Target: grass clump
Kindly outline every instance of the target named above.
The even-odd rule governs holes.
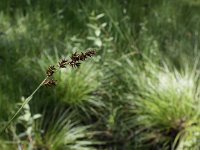
[[[95,150],[94,145],[98,143],[94,140],[92,140],[94,133],[89,130],[91,130],[89,126],[80,125],[80,123],[76,121],[78,117],[74,111],[70,111],[69,109],[64,111],[58,110],[58,108],[53,110],[53,114],[58,117],[51,118],[49,116],[48,118],[48,114],[43,113],[45,114],[42,115],[47,117],[41,119],[36,122],[35,135],[35,148],[37,149],[44,148],[54,150],[61,149],[77,150],[81,149],[86,150]]]
[[[170,149],[168,148],[176,149],[180,143],[186,142],[190,135],[194,134],[195,129],[197,134],[200,126],[199,121],[199,75],[196,70],[189,71],[188,69],[185,69],[181,72],[175,69],[170,69],[166,66],[161,68],[156,66],[157,67],[151,67],[151,71],[143,76],[138,77],[139,83],[141,84],[137,85],[139,90],[135,97],[134,106],[133,110],[136,115],[136,124],[141,130],[141,134],[144,134],[142,140],[149,145],[153,146],[155,148],[157,147]]]

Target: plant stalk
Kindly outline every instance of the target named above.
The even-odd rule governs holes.
[[[32,98],[34,95],[40,88],[44,83],[48,77],[46,77],[39,85],[32,93],[29,97],[26,98],[24,102],[23,102],[21,106],[17,111],[8,122],[2,130],[1,129],[0,135],[4,132],[11,123],[20,112],[27,103],[29,103],[29,102]]]

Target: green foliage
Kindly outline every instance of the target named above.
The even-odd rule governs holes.
[[[126,71],[129,78],[130,83],[135,83],[135,89],[127,97],[132,107],[132,112],[135,117],[135,124],[132,125],[136,126],[140,132],[142,141],[155,148],[160,146],[160,148],[167,147],[168,150],[172,146],[174,150],[180,142],[181,143],[179,147],[184,147],[184,143],[189,141],[191,135],[196,141],[199,137],[195,138],[194,134],[199,132],[199,120],[198,122],[199,114],[199,103],[198,99],[199,91],[199,74],[196,69],[196,67],[192,70],[188,69],[188,67],[185,67],[182,72],[175,69],[170,69],[165,65],[161,67],[150,62],[141,69],[136,69],[140,67],[135,64],[128,59],[126,60],[127,64]],[[131,92],[133,84],[126,83]]]
[[[45,77],[46,69],[62,58],[67,58],[75,51],[79,52],[91,47],[97,49],[97,56],[75,69],[69,68],[63,69],[55,75],[58,85],[54,88],[48,88],[42,87],[32,99],[30,103],[25,105],[17,118],[12,120],[11,124],[4,133],[0,135],[0,149],[20,149],[20,144],[24,145],[25,149],[48,149],[59,150],[65,149],[80,150],[89,149],[119,150],[124,149],[128,150],[151,149],[158,150],[162,149],[191,150],[198,150],[200,137],[199,102],[199,36],[200,4],[198,0],[125,0],[121,1],[111,0],[79,0],[75,2],[71,0],[56,1],[44,0],[0,0],[0,113],[1,129],[6,125],[18,107],[21,97],[28,97]],[[31,136],[32,142],[28,140]]]
[[[54,110],[54,118],[45,118],[36,123],[38,124],[37,125],[35,131],[39,131],[41,132],[36,132],[36,139],[35,147],[38,148],[45,148],[54,150],[61,149],[77,150],[81,149],[86,150],[92,150],[96,149],[91,146],[89,146],[97,143],[93,140],[91,140],[93,133],[89,130],[89,126],[81,126],[77,124],[79,123],[74,121],[74,118],[77,119],[75,113],[67,111],[63,111],[55,109]],[[58,118],[55,117],[56,115]]]

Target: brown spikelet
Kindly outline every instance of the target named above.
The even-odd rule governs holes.
[[[76,52],[72,54],[71,59],[72,61],[76,62],[80,60],[80,56],[81,55],[77,54],[77,52]]]
[[[87,58],[87,54],[86,56],[85,54],[81,52],[81,54],[79,56],[79,60],[83,61]]]
[[[56,86],[56,80],[51,79],[47,79],[44,83],[45,86],[48,87],[52,86]]]
[[[66,68],[66,67],[68,60],[64,59],[63,59],[58,63],[58,67],[61,68]]]
[[[54,65],[50,65],[46,72],[46,74],[49,78],[51,76],[55,73],[56,69]]]
[[[86,56],[91,57],[96,54],[96,51],[94,50],[88,50],[85,54]]]
[[[71,60],[69,63],[69,65],[73,68],[78,68],[79,67],[81,63],[74,61]]]
[[[74,68],[79,67],[81,63],[78,61],[83,61],[87,59],[89,57],[91,57],[96,54],[95,50],[89,50],[84,53],[82,51],[81,54],[76,53],[78,52],[73,53],[71,57],[70,56],[71,60],[68,64],[72,67]]]

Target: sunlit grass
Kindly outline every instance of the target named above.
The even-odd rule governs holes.
[[[194,128],[198,133],[199,127],[199,75],[197,70],[189,70],[187,67],[181,72],[175,69],[170,69],[166,66],[162,68],[155,66],[151,66],[147,72],[144,76],[138,76],[134,79],[139,81],[137,83],[138,91],[133,100],[133,112],[136,113],[136,124],[142,129],[141,134],[145,133],[142,138],[144,141],[155,146],[160,145],[164,148],[165,146],[174,148],[181,143],[182,143],[182,139],[186,139],[189,134],[194,134]],[[179,134],[183,135],[181,135],[179,139]]]

